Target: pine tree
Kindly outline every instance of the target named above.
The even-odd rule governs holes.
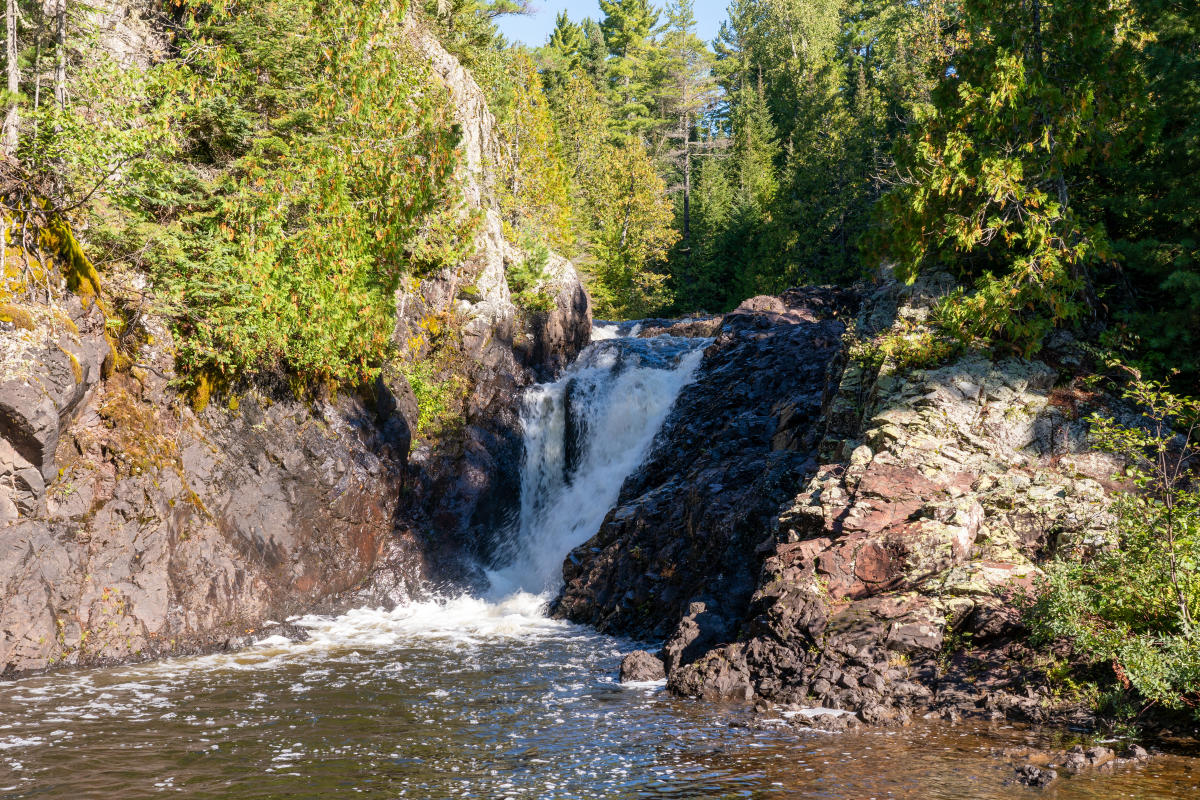
[[[585,42],[581,57],[581,64],[584,71],[597,87],[605,87],[607,82],[607,64],[608,46],[605,40],[603,31],[599,23],[590,18],[585,18],[581,24]]]
[[[711,312],[724,310],[739,302],[740,264],[728,242],[734,206],[734,189],[728,174],[728,160],[718,157],[703,157],[698,159],[693,197],[692,224],[693,245],[685,257],[678,256],[672,260],[671,271],[676,308],[686,311],[705,310]]]
[[[667,155],[679,177],[681,202],[681,246],[685,252],[692,246],[690,232],[692,172],[692,141],[696,124],[716,100],[715,80],[712,75],[712,58],[708,49],[695,33],[696,25],[692,0],[676,0],[667,5],[668,23],[660,47],[660,68],[662,75],[658,91],[658,102],[662,115],[673,121],[665,133],[672,146]]]
[[[600,6],[605,15],[600,25],[612,58],[608,61],[608,77],[616,103],[615,117],[619,130],[628,135],[643,134],[661,123],[655,115],[651,96],[650,75],[655,45],[652,39],[659,15],[648,0],[600,0]]]
[[[547,97],[554,98],[562,93],[567,76],[582,67],[586,42],[582,26],[572,22],[564,11],[557,14],[555,26],[546,46],[538,51],[543,84]]]
[[[1159,375],[1180,369],[1179,385],[1190,393],[1200,393],[1200,197],[1196,176],[1200,175],[1200,49],[1200,5],[1162,0],[1135,0],[1132,4],[1137,27],[1143,32],[1144,42],[1138,54],[1137,82],[1112,102],[1130,102],[1136,120],[1125,138],[1131,141],[1126,158],[1103,158],[1095,178],[1075,189],[1075,194],[1105,223],[1120,259],[1120,272],[1108,278],[1117,287],[1103,298],[1113,308],[1120,333],[1132,338],[1147,366]]]
[[[578,68],[582,62],[583,53],[586,43],[582,27],[572,22],[565,11],[561,11],[556,17],[556,22],[548,43],[548,47],[556,52],[561,60],[561,69],[568,72]]]

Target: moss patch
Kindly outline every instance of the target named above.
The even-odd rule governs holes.
[[[32,331],[37,328],[36,322],[30,312],[23,308],[17,305],[9,303],[0,305],[0,321],[6,322],[11,324],[18,329]]]
[[[123,389],[117,389],[103,401],[98,414],[113,433],[115,462],[121,472],[130,475],[139,474],[154,469],[178,465],[179,454],[177,445],[173,438],[165,434],[153,408],[139,401]]]

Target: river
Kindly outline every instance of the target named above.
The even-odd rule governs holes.
[[[1076,738],[1002,723],[917,723],[905,728],[833,733],[798,728],[784,715],[676,699],[656,684],[620,685],[613,676],[631,643],[544,616],[565,554],[590,536],[615,501],[622,482],[644,457],[674,400],[698,365],[704,340],[621,338],[602,327],[595,342],[559,381],[530,389],[523,417],[527,442],[520,513],[489,571],[491,590],[380,609],[362,608],[334,618],[313,616],[292,620],[310,634],[306,642],[274,637],[242,651],[107,669],[67,672],[0,683],[0,798],[132,798],[177,795],[193,798],[719,798],[732,797],[891,798],[1200,798],[1200,761],[1167,755],[1108,774],[1085,774],[1060,780],[1048,793],[1012,785],[1013,771],[995,751],[1012,745],[1063,746]]]

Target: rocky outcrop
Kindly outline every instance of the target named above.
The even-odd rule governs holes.
[[[624,657],[621,663],[619,677],[621,683],[638,682],[650,682],[663,680],[666,676],[665,668],[662,660],[653,654],[642,650],[635,650]]]
[[[64,665],[88,665],[217,647],[275,619],[310,610],[364,583],[393,527],[402,461],[387,456],[373,412],[355,397],[304,403],[251,391],[239,396],[235,409],[211,407],[199,415],[169,387],[171,334],[159,325],[136,356],[137,365],[101,381],[101,365],[109,355],[102,313],[72,297],[63,304],[25,304],[33,329],[4,331],[0,407],[11,409],[2,438],[7,473],[0,485],[0,507],[9,512],[0,533],[0,674]]]
[[[0,485],[8,488],[7,498],[0,501],[0,522],[17,518],[19,512],[27,515],[36,512],[46,484],[57,477],[55,456],[61,429],[94,393],[110,350],[103,335],[104,317],[94,305],[85,308],[78,298],[71,298],[65,305],[45,308],[6,305],[8,323],[0,322],[4,330],[0,337]]]
[[[692,383],[682,391],[646,462],[623,486],[619,500],[595,536],[572,553],[564,567],[565,585],[553,609],[558,616],[644,639],[671,637],[664,659],[669,670],[732,638],[753,594],[772,516],[815,469],[816,422],[821,414],[827,371],[840,352],[848,295],[831,290],[815,289],[752,299],[725,318]]]
[[[521,389],[534,381],[547,379],[565,367],[589,341],[592,322],[590,300],[571,262],[551,253],[539,289],[554,300],[550,311],[527,312],[517,306],[507,283],[506,270],[521,263],[528,255],[507,241],[489,184],[490,168],[497,156],[495,121],[473,76],[431,35],[415,23],[410,26],[411,42],[428,60],[433,75],[446,89],[462,138],[459,178],[467,208],[475,210],[481,217],[474,255],[462,264],[423,279],[397,295],[397,320],[393,341],[408,360],[429,363],[433,380],[456,387],[448,400],[455,427],[417,438],[411,465],[418,471],[410,508],[424,518],[429,546],[449,554],[460,550],[485,561],[493,545],[492,536],[506,525],[515,508],[522,443],[518,418]],[[405,380],[393,375],[388,395],[404,397],[409,388],[395,386]],[[444,577],[461,580],[469,577],[453,569]],[[406,427],[415,428],[414,416],[405,420]]]
[[[885,337],[918,336],[930,307],[946,286],[937,281],[910,287],[887,286],[866,299],[855,325],[848,361],[842,361],[838,330],[791,318],[798,293],[752,301],[726,319],[694,384],[686,389],[650,459],[626,484],[621,501],[595,539],[573,552],[563,568],[567,583],[557,606],[560,613],[616,633],[664,641],[661,651],[671,690],[684,695],[849,709],[872,724],[903,718],[913,709],[1045,719],[1054,712],[1044,677],[1032,670],[1015,601],[1039,574],[1036,561],[1056,549],[1098,545],[1110,526],[1105,483],[1117,464],[1086,449],[1085,407],[1099,400],[1068,384],[1048,363],[970,354],[927,369],[896,363],[880,345]],[[740,336],[779,356],[744,357]],[[822,399],[825,374],[834,381]],[[730,407],[712,401],[728,395]]]
[[[822,451],[841,456],[821,466],[804,490],[780,511],[741,639],[714,650],[670,676],[673,688],[688,695],[758,695],[782,702],[826,704],[880,715],[893,706],[978,707],[978,703],[1027,716],[1036,708],[1016,675],[975,688],[947,679],[953,671],[938,663],[947,636],[964,637],[976,646],[1009,640],[1023,632],[1014,601],[1039,573],[1032,560],[1046,549],[1101,539],[1110,522],[1102,479],[1113,473],[1115,464],[1095,454],[1076,454],[1085,439],[1082,423],[1051,401],[1059,374],[1044,363],[1016,360],[993,362],[976,353],[935,369],[901,370],[885,362],[876,370],[854,363],[842,377]],[[868,306],[872,314],[891,306],[901,319],[919,322],[932,299],[918,289],[897,299],[895,287],[880,293]]]
[[[402,358],[385,366],[373,388],[301,399],[266,380],[227,391],[200,411],[173,389],[173,345],[168,325],[141,310],[130,320],[119,370],[112,370],[104,313],[68,294],[30,295],[0,316],[0,675],[64,665],[90,665],[245,644],[274,619],[361,602],[394,603],[423,588],[431,577],[469,581],[472,549],[487,550],[479,530],[495,529],[511,509],[521,452],[517,407],[522,386],[561,368],[587,343],[591,330],[590,303],[571,262],[552,256],[540,290],[555,300],[549,312],[523,313],[513,302],[504,271],[525,256],[506,242],[487,188],[488,152],[495,147],[492,118],[475,80],[437,42],[413,26],[412,38],[450,94],[463,136],[463,198],[484,219],[472,257],[397,293],[394,339]],[[139,4],[103,4],[93,11],[117,60],[132,64],[156,57]],[[123,307],[145,309],[151,297],[143,279],[118,275],[105,282],[106,300]],[[443,406],[441,425],[426,424],[435,405]]]

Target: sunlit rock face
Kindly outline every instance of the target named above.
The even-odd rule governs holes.
[[[497,161],[495,120],[472,74],[431,35],[415,23],[408,28],[413,46],[427,58],[434,79],[447,91],[454,120],[462,134],[458,175],[467,211],[473,211],[480,220],[472,256],[397,292],[394,343],[404,359],[432,360],[439,374],[460,381],[449,412],[457,424],[432,436],[416,437],[410,464],[414,472],[410,505],[425,519],[431,547],[439,548],[439,561],[448,566],[457,550],[476,560],[489,558],[493,531],[509,523],[515,513],[522,448],[519,409],[522,391],[536,381],[553,380],[590,341],[592,320],[590,300],[572,263],[554,252],[549,255],[540,289],[553,300],[549,310],[529,312],[516,306],[506,278],[508,270],[521,264],[528,255],[506,239],[490,186],[492,168]],[[446,567],[445,579],[471,581],[469,563]],[[402,376],[393,380],[391,394],[402,397],[407,390]],[[398,552],[387,561],[404,563],[407,557]],[[415,428],[416,416],[405,417],[406,428]]]
[[[597,535],[570,554],[556,613],[609,631],[664,642],[659,653],[676,693],[725,699],[761,699],[847,708],[882,720],[910,707],[975,705],[986,693],[999,711],[1036,719],[1046,716],[1045,704],[1020,690],[1021,675],[996,668],[990,680],[971,687],[938,662],[949,636],[978,645],[979,658],[1019,659],[1024,631],[1015,604],[1039,573],[1035,561],[1050,549],[1101,544],[1111,522],[1104,485],[1116,463],[1088,451],[1082,400],[1059,384],[1072,376],[1043,362],[969,355],[925,369],[864,362],[842,347],[845,311],[815,291],[752,300],[723,320],[692,385],[685,390],[646,463],[631,477]],[[910,287],[888,284],[863,300],[853,330],[860,341],[878,334],[919,329],[944,286],[935,281]],[[1053,363],[1071,363],[1066,351],[1049,353]]]

